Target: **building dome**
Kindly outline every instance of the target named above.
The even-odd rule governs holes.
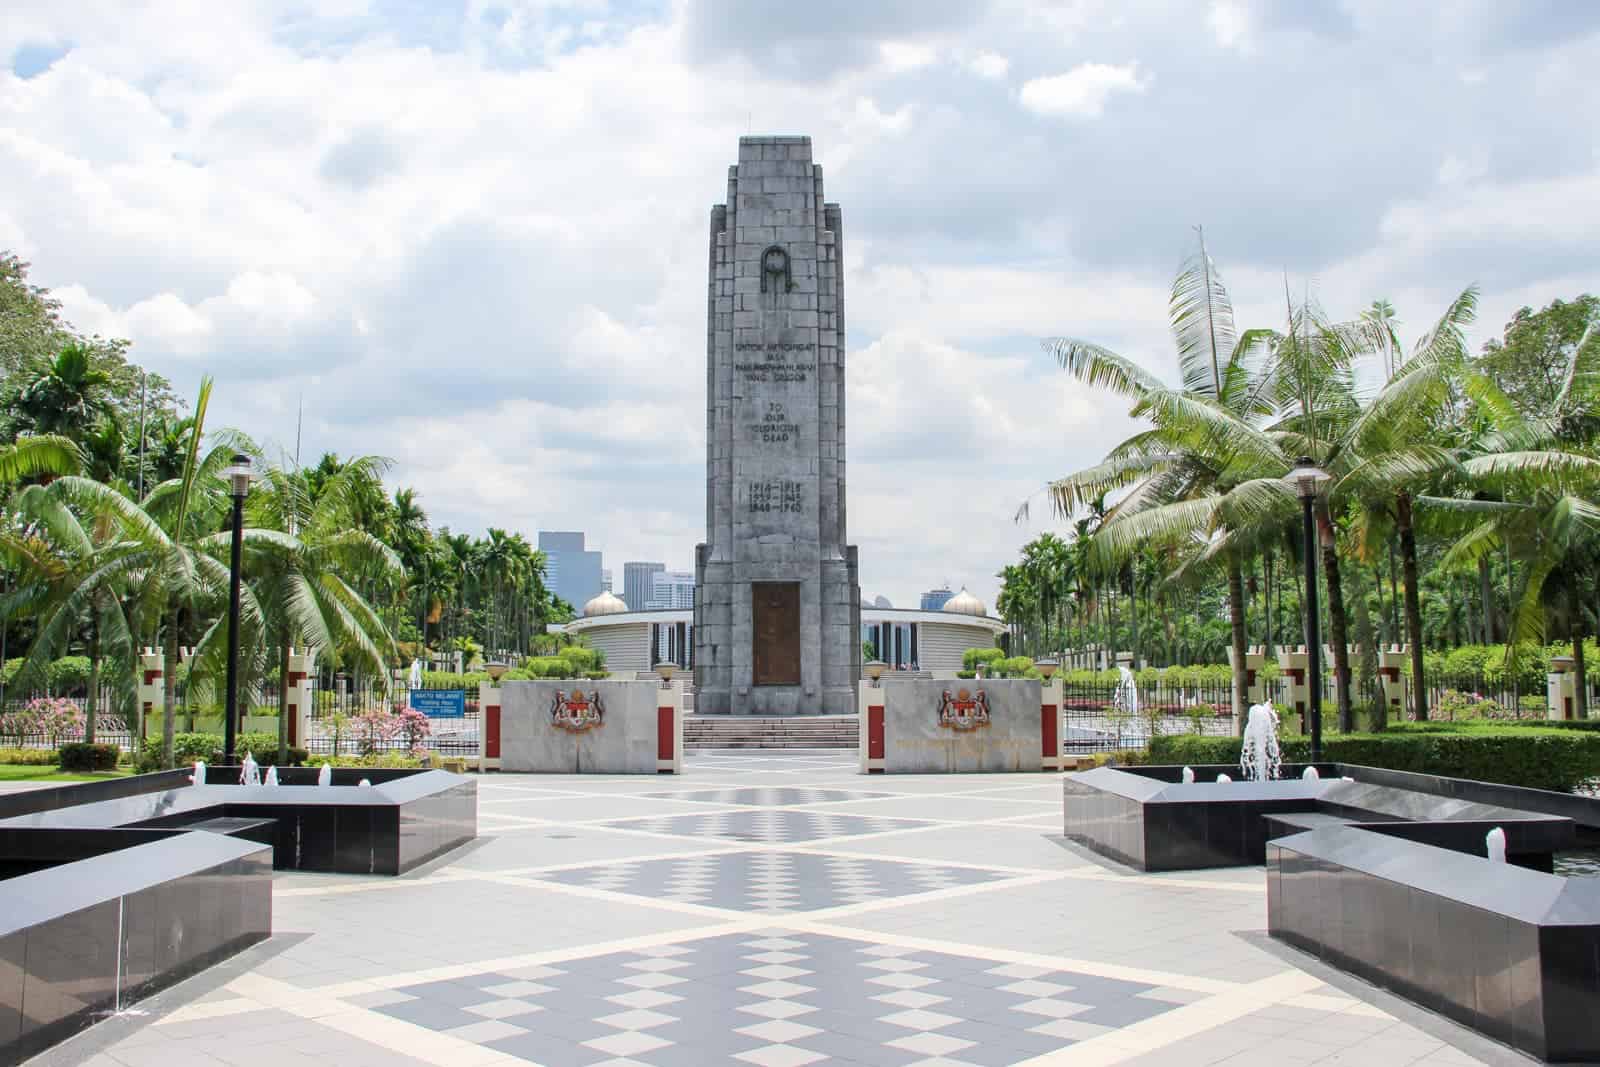
[[[942,609],[945,612],[981,616],[986,616],[986,606],[963,586],[958,594],[946,601]]]
[[[582,617],[586,618],[623,613],[627,613],[630,609],[624,601],[608,591],[604,591],[587,602],[582,609]]]

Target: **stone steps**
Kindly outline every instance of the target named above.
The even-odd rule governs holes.
[[[749,748],[818,748],[854,749],[858,747],[858,722],[854,716],[798,716],[792,717],[712,716],[687,715],[684,720],[684,743],[687,750]]]

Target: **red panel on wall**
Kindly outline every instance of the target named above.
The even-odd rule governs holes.
[[[868,759],[883,759],[885,749],[884,710],[883,706],[868,706]]]
[[[500,705],[490,705],[484,710],[485,726],[485,752],[486,758],[500,758]]]
[[[298,723],[297,704],[289,703],[286,707],[286,712],[288,716],[287,739],[290,746],[298,746],[299,741],[298,732]]]
[[[1055,705],[1041,705],[1041,734],[1042,756],[1060,756],[1060,745],[1058,733],[1059,716]]]
[[[675,709],[671,706],[658,707],[658,737],[657,756],[658,760],[672,760],[674,756],[674,721]]]

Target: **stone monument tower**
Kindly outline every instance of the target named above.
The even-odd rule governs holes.
[[[855,714],[855,685],[860,676],[860,607],[856,550],[846,539],[845,363],[841,213],[838,205],[824,202],[822,167],[813,163],[809,136],[741,137],[737,165],[730,168],[726,203],[712,207],[709,252],[707,387],[707,539],[697,547],[694,621],[696,712],[715,714]]]

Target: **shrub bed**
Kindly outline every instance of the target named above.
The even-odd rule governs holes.
[[[112,744],[74,742],[60,746],[58,753],[60,770],[68,772],[95,772],[116,770],[120,754],[119,746]]]
[[[1488,726],[1473,728],[1430,728],[1436,724],[1421,724],[1423,728],[1399,728],[1380,734],[1333,734],[1324,738],[1323,760],[1567,792],[1600,774],[1600,738],[1581,730],[1540,730],[1532,727]],[[1203,737],[1189,734],[1153,738],[1150,747],[1150,762],[1160,764],[1233,764],[1239,761],[1241,741],[1234,737]],[[1306,762],[1311,754],[1309,740],[1299,735],[1280,738],[1285,762]]]
[[[221,735],[208,733],[177,733],[174,737],[174,766],[186,766],[198,760],[214,762],[216,756],[220,754],[223,740]],[[135,761],[135,770],[142,774],[161,769],[162,740],[157,737],[145,741]]]
[[[56,765],[59,760],[58,753],[52,749],[41,749],[6,747],[0,749],[0,765],[51,766]]]

